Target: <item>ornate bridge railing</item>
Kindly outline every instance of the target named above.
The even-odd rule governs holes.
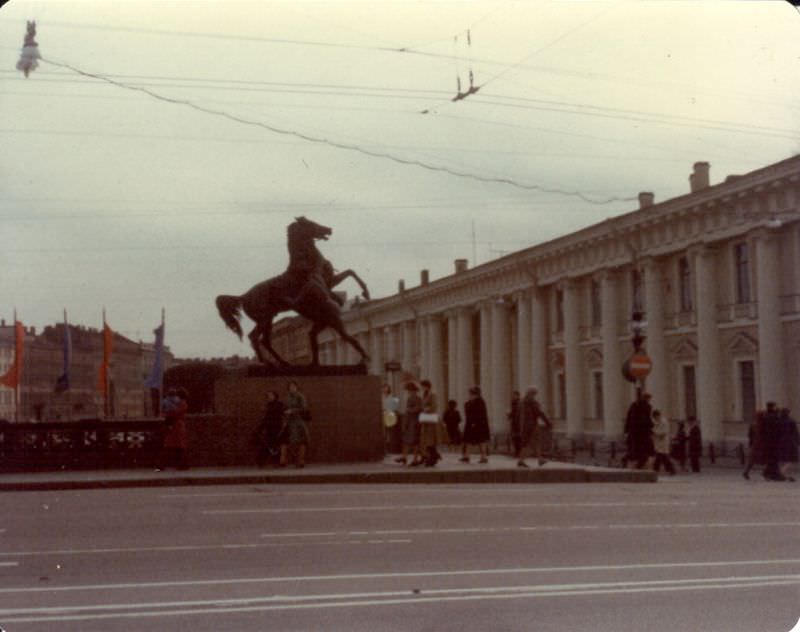
[[[17,471],[41,469],[94,469],[136,467],[151,467],[156,464],[161,448],[165,424],[162,419],[107,420],[88,419],[69,422],[34,422],[14,423],[0,421],[0,471]]]

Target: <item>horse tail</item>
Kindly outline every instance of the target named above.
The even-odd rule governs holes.
[[[228,295],[221,295],[216,298],[216,305],[221,318],[222,318],[228,328],[238,335],[239,338],[242,339],[243,333],[239,320],[241,316],[241,297]]]

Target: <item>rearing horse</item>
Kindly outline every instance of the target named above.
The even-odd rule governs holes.
[[[326,240],[332,233],[332,229],[315,223],[301,216],[287,228],[290,262],[286,272],[256,285],[241,296],[221,295],[216,298],[216,305],[221,317],[228,327],[242,339],[243,333],[240,322],[242,311],[257,324],[247,337],[261,363],[270,364],[263,353],[262,347],[283,366],[290,366],[272,347],[271,334],[273,318],[280,312],[293,310],[313,323],[309,334],[313,365],[319,365],[319,347],[317,337],[320,332],[329,327],[334,329],[339,336],[358,351],[363,361],[368,360],[368,355],[355,338],[347,334],[341,319],[340,308],[343,301],[331,289],[350,276],[360,285],[364,298],[369,299],[369,293],[365,284],[352,269],[337,273],[316,247],[315,240]]]

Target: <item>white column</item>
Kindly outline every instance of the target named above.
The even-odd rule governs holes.
[[[666,346],[664,332],[664,290],[662,280],[662,266],[655,259],[649,258],[644,264],[645,276],[645,287],[646,339],[644,345],[652,363],[652,370],[646,381],[647,385],[647,391],[652,394],[652,404],[654,408],[667,411],[669,392],[668,387]]]
[[[444,400],[449,399],[459,400],[458,393],[458,372],[459,368],[458,363],[458,317],[456,311],[451,311],[446,314],[447,322],[447,340],[448,344],[447,355],[448,362],[447,381],[447,392],[439,396]]]
[[[480,365],[479,369],[480,385],[482,393],[488,404],[488,398],[491,392],[492,371],[491,360],[491,303],[485,300],[480,307]]]
[[[697,337],[698,341],[697,394],[697,408],[704,442],[721,440],[723,409],[721,395],[721,372],[719,332],[717,322],[718,300],[717,295],[716,254],[714,250],[707,247],[703,247],[696,250],[697,306]]]
[[[401,364],[403,372],[413,373],[415,368],[414,337],[415,327],[416,327],[414,320],[401,323],[402,331],[402,349]]]
[[[442,322],[438,316],[429,317],[427,324],[428,334],[428,378],[431,382],[433,391],[437,396],[439,409],[438,413],[442,413],[444,409],[444,403],[442,400],[445,396],[446,387],[444,379],[443,361],[444,355],[442,329]]]
[[[382,329],[372,327],[368,335],[370,343],[369,351],[370,357],[370,373],[378,376],[383,377],[384,373],[383,337]]]
[[[624,404],[622,400],[624,395],[622,371],[622,355],[619,342],[619,308],[620,304],[619,275],[616,270],[607,270],[602,274],[601,283],[601,293],[603,356],[603,399],[604,433],[605,438],[612,440],[620,438],[624,431]]]
[[[781,406],[788,406],[785,372],[782,329],[780,317],[780,290],[779,233],[773,229],[764,229],[757,237],[757,265],[756,272],[758,311],[758,353],[760,378],[761,402],[763,408],[767,402],[774,402]]]
[[[491,349],[490,354],[492,371],[490,399],[486,401],[489,408],[490,426],[493,436],[500,434],[507,434],[509,430],[505,414],[509,404],[512,387],[511,380],[511,355],[510,326],[508,310],[508,303],[501,298],[492,302],[491,329]]]
[[[582,434],[583,424],[583,370],[580,346],[579,331],[580,323],[579,300],[576,283],[572,280],[567,280],[564,285],[564,328],[566,396],[567,402],[566,429],[568,437],[577,437]]]
[[[552,414],[551,397],[549,382],[547,358],[548,354],[548,325],[546,291],[535,285],[531,292],[531,326],[530,333],[531,356],[530,383],[525,385],[523,390],[532,385],[538,387],[538,399],[548,414]]]
[[[457,354],[458,358],[456,396],[452,398],[457,400],[460,408],[469,396],[468,389],[475,385],[474,368],[473,334],[472,329],[472,308],[463,308],[458,311],[458,333]]]
[[[418,318],[417,333],[418,337],[417,342],[418,361],[420,374],[420,379],[429,379],[429,369],[428,340],[428,317]]]
[[[398,349],[397,328],[393,325],[387,325],[384,329],[383,335],[386,342],[386,361],[399,362],[401,361],[401,354]]]
[[[517,375],[516,388],[521,394],[525,393],[527,387],[531,385],[531,364],[532,360],[531,339],[532,330],[531,323],[531,300],[526,292],[520,292],[515,295],[517,322]]]

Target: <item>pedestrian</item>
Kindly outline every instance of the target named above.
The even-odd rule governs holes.
[[[678,463],[682,472],[686,472],[687,448],[687,443],[688,439],[685,428],[685,422],[679,421],[676,433],[671,442],[671,455]]]
[[[438,414],[437,396],[432,390],[432,383],[424,378],[420,383],[422,387],[421,397],[423,410],[420,416],[420,450],[423,455],[424,462],[427,467],[434,467],[442,457],[438,450],[438,445],[444,438],[444,434],[442,422]]]
[[[798,442],[799,442],[797,422],[791,417],[789,409],[785,408],[781,410],[780,433],[780,472],[784,479],[791,482],[796,481],[793,475],[798,461]]]
[[[784,478],[780,471],[779,467],[781,452],[781,417],[776,403],[771,401],[767,403],[767,408],[764,417],[763,434],[764,456],[766,465],[763,471],[763,475],[765,479],[770,480],[782,481]]]
[[[700,459],[702,455],[702,436],[699,424],[694,416],[689,416],[688,420],[688,425],[689,429],[687,438],[688,456],[692,472],[697,473],[701,472],[700,465]]]
[[[488,443],[490,439],[490,432],[487,408],[479,387],[474,386],[469,389],[470,399],[464,404],[465,424],[463,438],[461,462],[470,463],[469,446],[479,445],[480,457],[479,463],[488,463]]]
[[[382,390],[382,403],[383,415],[384,437],[384,445],[386,453],[393,452],[397,444],[397,438],[400,425],[398,422],[398,412],[400,404],[399,398],[393,395],[391,387],[388,383],[383,385]]]
[[[187,436],[185,417],[188,410],[188,395],[186,389],[181,387],[169,392],[164,405],[164,415],[166,423],[166,433],[164,437],[160,466],[157,472],[172,466],[179,470],[188,470],[188,464],[186,456]]]
[[[538,390],[536,386],[529,386],[521,403],[520,448],[517,458],[517,465],[524,468],[528,467],[524,459],[526,451],[530,449],[532,456],[538,460],[539,466],[545,465],[545,461],[542,457],[541,450],[541,436],[542,432],[539,426],[539,420],[543,421],[548,428],[552,428],[552,423],[542,409],[536,397]]]
[[[422,400],[418,395],[419,388],[414,381],[408,381],[405,386],[406,395],[405,400],[405,410],[402,421],[402,456],[395,461],[404,465],[406,464],[410,453],[413,457],[412,466],[420,465],[422,461],[419,451],[420,426],[419,421],[419,416],[422,411]]]
[[[653,449],[652,434],[652,417],[651,394],[646,392],[641,394],[630,406],[627,413],[625,426],[627,449],[627,453],[623,458],[623,467],[627,466],[627,461],[634,461],[637,468],[641,469],[650,465],[655,454]]]
[[[655,454],[655,459],[653,465],[655,472],[659,472],[662,464],[670,475],[675,475],[675,468],[669,456],[670,444],[670,425],[668,420],[662,416],[660,410],[654,410],[652,414],[653,422],[653,442]]]
[[[512,397],[509,410],[507,416],[509,423],[510,436],[512,443],[515,458],[519,458],[522,447],[521,422],[521,400],[519,391],[515,390],[512,393]]]
[[[280,467],[286,467],[290,451],[294,453],[296,469],[305,467],[305,460],[309,439],[309,434],[306,422],[311,419],[306,398],[295,381],[289,381],[286,407],[284,414],[284,424],[281,432]]]
[[[448,439],[448,445],[451,452],[456,451],[461,442],[461,438],[460,425],[462,420],[460,413],[457,408],[457,403],[454,399],[447,402],[447,408],[444,413],[443,418],[447,431]]]
[[[266,402],[261,422],[256,432],[256,438],[258,450],[257,457],[257,467],[263,467],[270,463],[277,464],[280,455],[281,437],[281,431],[283,424],[283,416],[285,409],[285,404],[280,400],[277,391],[271,390],[267,392]]]
[[[749,425],[748,432],[748,450],[747,461],[742,476],[749,481],[749,474],[754,465],[764,464],[764,435],[765,411],[760,410],[756,411],[754,421]]]

